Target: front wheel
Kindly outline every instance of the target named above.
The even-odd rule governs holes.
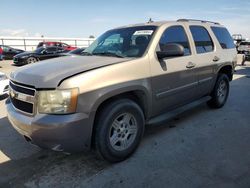
[[[135,151],[139,144],[142,138],[144,130],[144,116],[142,111],[140,107],[134,102],[128,99],[122,99],[120,100],[114,101],[109,104],[103,109],[99,115],[96,127],[95,136],[95,146],[97,151],[101,157],[111,162],[118,162],[124,160],[128,157]]]
[[[27,64],[32,64],[38,61],[37,60],[35,57],[29,57],[26,61]]]
[[[215,108],[219,108],[223,107],[227,100],[229,92],[229,79],[227,75],[225,74],[219,74],[214,88],[211,94],[212,99],[207,103],[209,107]]]

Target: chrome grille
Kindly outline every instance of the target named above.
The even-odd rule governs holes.
[[[10,99],[12,103],[16,110],[20,111],[27,114],[32,115],[34,114],[34,110],[35,98],[36,90],[33,88],[27,87],[22,84],[17,83],[12,81],[10,81],[9,88],[10,95]]]

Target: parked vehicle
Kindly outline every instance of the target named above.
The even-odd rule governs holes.
[[[81,55],[81,53],[87,48],[78,48],[69,52],[67,53],[71,54],[76,55]]]
[[[196,105],[205,102],[212,108],[222,108],[227,100],[229,92],[229,82],[233,79],[234,65],[237,60],[237,53],[231,36],[225,27],[217,23],[202,21],[182,19],[174,22],[153,22],[122,27],[107,31],[88,47],[81,56],[71,56],[53,59],[49,60],[16,70],[10,77],[10,98],[6,103],[8,117],[14,128],[30,142],[44,148],[49,148],[56,151],[74,152],[89,149],[93,146],[101,157],[112,162],[117,162],[125,159],[133,153],[138,146],[142,138],[145,125],[156,124],[172,117],[176,114]]]
[[[4,45],[0,45],[0,60],[5,60],[3,59],[8,60],[12,60],[14,56],[23,52],[25,51],[23,50],[17,49]]]
[[[5,73],[0,72],[0,96],[1,96],[8,93],[9,91],[9,80]]]
[[[75,49],[78,47],[74,47],[69,45],[65,43],[59,42],[52,42],[46,41],[48,42],[40,42],[37,47],[37,48],[42,47],[56,46],[59,47],[63,48],[67,51],[70,51]]]
[[[28,52],[24,52],[15,56],[13,60],[14,64],[18,65],[22,65],[34,63],[38,61],[54,58],[59,57],[61,53],[63,53],[67,52],[64,48],[53,46],[49,47],[41,47],[35,50],[36,51]]]
[[[77,49],[70,51],[66,53],[61,53],[60,56],[66,56],[77,55],[81,55],[84,51],[86,48],[77,48]]]
[[[243,42],[242,42],[239,44],[238,51],[239,54],[244,54],[247,61],[248,60],[250,59],[250,41],[245,41]]]

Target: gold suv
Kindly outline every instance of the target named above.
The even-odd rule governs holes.
[[[235,47],[232,39],[226,28],[218,23],[205,21],[181,19],[176,21],[152,22],[121,27],[110,30],[103,34],[79,55],[75,55],[43,61],[19,69],[10,75],[10,97],[6,104],[9,120],[17,131],[24,136],[26,140],[43,148],[49,148],[56,151],[74,152],[94,148],[105,159],[112,162],[117,162],[125,159],[135,151],[142,138],[145,125],[158,123],[170,118],[174,115],[203,102],[207,102],[210,107],[219,108],[223,106],[227,100],[229,92],[229,82],[233,79],[234,65],[237,60]]]

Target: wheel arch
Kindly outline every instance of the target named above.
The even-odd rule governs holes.
[[[150,94],[145,90],[147,89],[139,88],[131,88],[121,91],[122,90],[116,91],[112,91],[112,95],[109,94],[111,93],[108,93],[99,100],[96,102],[95,107],[96,110],[94,116],[94,120],[92,129],[91,144],[93,146],[95,135],[94,137],[95,133],[96,122],[98,121],[98,117],[99,115],[105,107],[107,105],[113,101],[121,99],[129,99],[136,103],[142,110],[145,118],[146,120],[150,115],[150,109],[149,107],[151,102],[150,98]]]
[[[218,74],[222,73],[227,75],[230,81],[232,81],[233,77],[233,71],[234,71],[232,66],[230,65],[226,65],[222,66],[218,71]]]

